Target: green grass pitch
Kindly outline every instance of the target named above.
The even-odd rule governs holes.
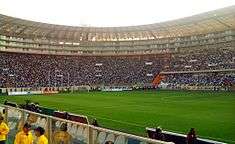
[[[130,91],[128,92],[82,92],[62,94],[37,96],[1,96],[0,99],[2,103],[4,99],[6,99],[20,103],[27,99],[37,102],[44,106],[88,116],[89,119],[96,118],[101,126],[104,127],[129,133],[146,136],[145,127],[153,127],[160,126],[165,130],[181,133],[185,134],[191,127],[195,128],[199,137],[211,139],[231,143],[235,143],[235,92],[213,92],[191,91]]]

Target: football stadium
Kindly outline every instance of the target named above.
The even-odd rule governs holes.
[[[151,24],[115,27],[75,26],[53,24],[24,19],[0,13],[0,138],[0,143],[15,144],[148,144],[212,144],[235,143],[235,6],[233,5],[186,17]]]

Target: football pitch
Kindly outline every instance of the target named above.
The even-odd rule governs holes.
[[[161,126],[165,130],[171,131],[184,134],[192,127],[194,127],[199,137],[206,138],[231,143],[235,143],[235,92],[213,92],[191,91],[130,91],[128,92],[86,92],[64,93],[53,95],[29,96],[1,96],[0,99],[2,103],[5,99],[19,103],[23,103],[27,99],[40,103],[40,105],[56,109],[70,112],[85,115],[91,120],[95,117],[102,128],[103,127],[129,133],[146,136],[145,127],[154,127]]]

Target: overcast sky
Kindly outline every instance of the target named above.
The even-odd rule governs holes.
[[[121,26],[136,25],[147,24],[165,21],[175,19],[200,13],[228,6],[235,5],[235,0],[0,0],[0,13],[7,15],[26,19],[30,20],[43,22],[47,23],[67,25],[78,26]]]

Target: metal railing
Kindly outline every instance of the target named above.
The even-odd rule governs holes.
[[[115,144],[145,144],[149,143],[154,144],[169,144],[169,142],[165,142],[152,139],[148,138],[125,133],[104,128],[96,127],[92,125],[86,124],[81,123],[63,119],[34,112],[5,105],[0,106],[5,109],[4,117],[5,115],[5,120],[8,124],[10,131],[8,135],[8,143],[11,144],[13,143],[15,135],[22,127],[25,122],[31,123],[33,129],[40,126],[46,130],[45,134],[48,138],[50,144],[89,144],[103,144],[108,141],[112,141]],[[67,129],[62,130],[62,126],[66,125]],[[38,139],[34,135],[35,141]]]

